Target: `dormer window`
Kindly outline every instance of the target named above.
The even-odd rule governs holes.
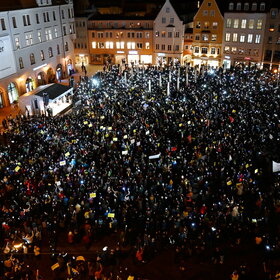
[[[254,2],[252,5],[252,11],[256,11],[257,9],[257,3]]]
[[[229,10],[233,10],[234,8],[234,3],[229,3]]]
[[[263,1],[260,5],[260,11],[265,11],[265,3]]]
[[[239,3],[241,2],[237,3],[236,10],[240,11],[241,9],[241,3]]]
[[[245,3],[244,6],[244,10],[247,11],[249,10],[249,3]]]

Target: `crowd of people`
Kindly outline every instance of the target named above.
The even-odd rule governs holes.
[[[222,265],[226,262],[225,252],[228,247],[255,244],[264,260],[279,251],[280,191],[279,176],[271,171],[272,160],[280,163],[280,94],[276,78],[272,73],[252,68],[240,67],[228,70],[221,69],[182,67],[162,68],[155,67],[127,69],[123,72],[117,67],[80,83],[74,98],[78,105],[69,113],[56,117],[39,116],[27,118],[23,115],[7,124],[5,135],[6,145],[0,146],[0,157],[1,247],[3,251],[3,261],[10,260],[20,250],[24,259],[30,252],[39,259],[42,237],[46,233],[55,251],[57,234],[60,228],[67,233],[65,238],[69,244],[82,242],[86,251],[97,238],[114,232],[119,235],[119,244],[111,253],[100,255],[86,269],[89,279],[113,279],[114,268],[119,265],[121,249],[127,246],[132,249],[136,264],[150,262],[166,246],[173,248],[175,255],[174,262],[182,272],[186,269],[186,260],[194,255],[205,261]],[[247,279],[246,260],[244,259],[228,279]],[[1,275],[15,275],[14,265],[2,267]]]

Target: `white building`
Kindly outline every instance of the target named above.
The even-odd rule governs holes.
[[[73,40],[75,39],[74,12],[72,1],[61,0],[62,5],[52,5],[52,0],[34,0],[34,4],[32,8],[13,10],[0,12],[0,49],[2,49],[0,56],[0,107],[7,106],[18,100],[19,96],[36,88],[37,86],[54,82],[71,74],[73,70],[74,54]]]
[[[182,63],[183,57],[184,33],[185,28],[183,21],[179,17],[169,1],[167,0],[163,6],[157,16],[154,22],[153,47],[154,55],[154,64],[167,64],[179,62]]]
[[[266,11],[266,6],[265,2],[245,2],[241,1],[233,2],[233,1],[229,3],[228,11],[224,15],[223,47],[223,63],[226,68],[240,64],[238,63],[254,65],[261,67],[263,54],[266,19],[267,16]]]

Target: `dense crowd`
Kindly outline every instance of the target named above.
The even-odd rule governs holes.
[[[242,67],[229,70],[183,67],[160,69],[156,67],[127,69],[122,73],[118,67],[81,83],[76,91],[75,99],[79,105],[69,113],[56,117],[34,117],[30,119],[23,116],[9,123],[10,129],[6,131],[7,145],[0,146],[0,196],[1,208],[0,219],[2,226],[0,234],[5,261],[10,260],[11,254],[20,251],[39,256],[43,231],[49,237],[55,247],[57,231],[61,228],[68,232],[68,243],[82,242],[87,249],[99,236],[115,232],[119,233],[119,245],[111,253],[113,257],[98,256],[98,260],[92,266],[90,279],[113,279],[111,273],[119,261],[118,251],[125,246],[133,248],[136,262],[149,262],[163,247],[170,246],[175,250],[175,262],[181,270],[185,270],[185,259],[195,254],[205,259],[205,250],[212,250],[210,262],[223,264],[225,246],[235,246],[239,244],[256,243],[264,257],[279,250],[280,191],[279,176],[270,169],[273,160],[280,163],[280,95],[275,76],[269,72]],[[241,264],[230,277],[235,280],[235,274],[246,280],[245,264]],[[2,275],[13,272],[11,267],[2,268]]]

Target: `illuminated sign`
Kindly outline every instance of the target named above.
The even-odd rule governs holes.
[[[15,60],[13,52],[11,43],[10,36],[2,36],[4,37],[0,37],[0,62],[1,60],[0,67],[0,79],[4,78],[15,73],[16,73],[16,67]]]
[[[165,56],[165,53],[158,53],[158,56]]]
[[[225,56],[225,59],[230,59],[230,56]]]
[[[123,51],[117,51],[118,54],[123,54],[125,52]]]
[[[137,55],[138,53],[138,51],[129,51],[129,54],[133,55]]]

